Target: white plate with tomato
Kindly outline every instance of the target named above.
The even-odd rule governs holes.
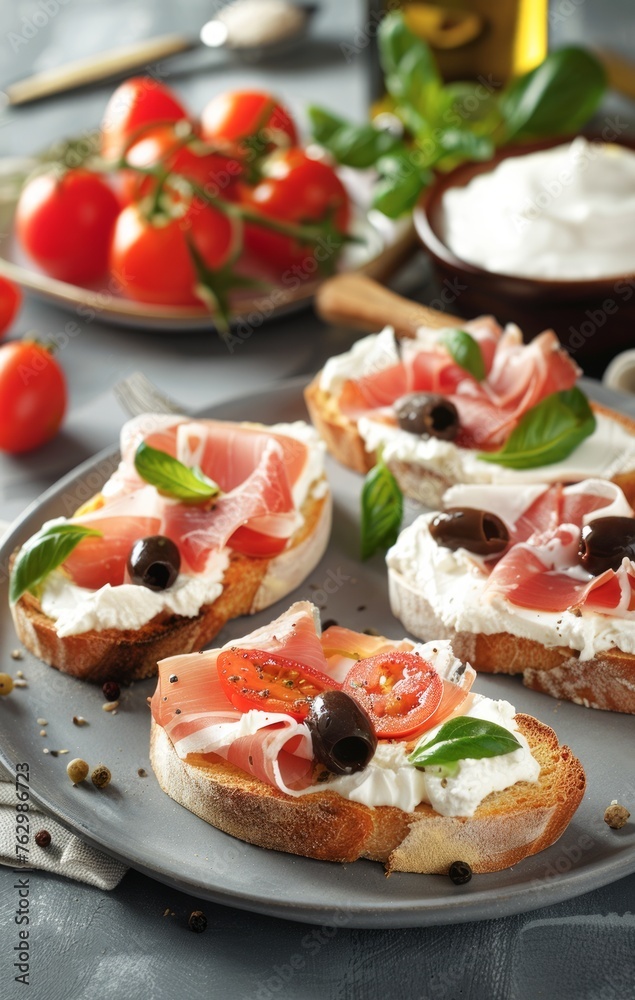
[[[360,178],[346,178],[317,147],[303,148],[290,113],[273,95],[258,91],[227,92],[214,96],[196,119],[170,89],[149,78],[137,77],[124,82],[112,95],[95,138],[64,142],[33,162],[21,185],[0,184],[0,188],[0,273],[40,296],[66,308],[93,310],[106,321],[151,329],[180,330],[247,324],[254,329],[267,319],[309,303],[321,279],[336,270],[358,270],[383,278],[403,260],[414,242],[410,221],[396,223],[367,208]]]

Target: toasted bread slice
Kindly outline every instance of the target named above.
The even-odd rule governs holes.
[[[456,656],[472,665],[476,670],[490,673],[521,674],[525,686],[591,708],[635,714],[635,656],[614,648],[597,654],[592,658],[581,661],[579,652],[566,646],[546,646],[534,639],[505,632],[490,634],[457,631],[444,624],[436,614],[431,602],[396,567],[389,567],[389,592],[392,611],[412,635],[423,637],[430,635],[450,640]]]
[[[328,543],[331,523],[331,498],[328,492],[319,499],[310,496],[302,506],[303,523],[282,553],[274,558],[256,558],[233,552],[223,579],[223,592],[212,604],[202,606],[196,616],[188,617],[165,613],[155,618],[139,629],[120,630],[116,629],[93,630],[63,637],[58,636],[54,621],[44,614],[37,598],[27,592],[11,607],[17,634],[25,647],[41,659],[62,671],[79,678],[97,683],[112,679],[123,683],[155,675],[158,660],[175,654],[198,650],[214,638],[229,620],[264,609],[295,589],[320,560]]]
[[[321,371],[305,389],[305,400],[312,422],[325,442],[330,453],[342,464],[355,471],[365,474],[376,464],[377,454],[373,451],[367,451],[365,443],[358,429],[357,422],[340,412],[336,398],[323,390],[320,385]],[[467,474],[458,479],[433,462],[412,464],[387,458],[387,462],[405,495],[432,509],[440,506],[442,496],[447,489],[459,482],[465,483],[475,481]],[[635,420],[599,404],[591,403],[594,412],[612,420],[633,436],[633,468],[612,477],[612,481],[619,485],[631,504],[635,504]],[[544,471],[537,468],[535,481],[540,482],[544,477]],[[563,482],[576,481],[576,477],[561,476]],[[508,475],[504,481],[509,482],[514,481]]]
[[[212,754],[179,758],[165,730],[152,721],[150,759],[161,788],[174,800],[210,824],[231,835],[258,846],[323,860],[346,862],[364,858],[385,862],[388,872],[446,873],[454,860],[466,860],[477,874],[502,870],[551,845],[561,836],[582,798],[586,782],[582,765],[566,746],[560,746],[553,730],[530,716],[519,714],[515,719],[541,768],[538,782],[519,782],[503,791],[489,794],[470,818],[442,816],[423,803],[410,814],[391,806],[370,807],[347,799],[330,790],[300,797],[288,796]]]

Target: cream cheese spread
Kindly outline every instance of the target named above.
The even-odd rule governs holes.
[[[532,755],[525,739],[516,728],[514,707],[506,701],[497,701],[475,694],[469,697],[465,715],[493,722],[514,733],[520,744],[519,750],[495,758],[461,760],[455,775],[444,777],[435,766],[421,770],[409,763],[403,743],[380,742],[372,759],[364,770],[351,775],[333,777],[324,785],[312,786],[299,794],[308,794],[326,789],[335,791],[344,797],[371,807],[393,806],[411,813],[420,802],[430,804],[439,814],[447,816],[471,816],[490,793],[508,788],[519,781],[537,782],[541,767]],[[413,649],[434,666],[442,677],[449,678],[463,666],[453,654],[448,640],[414,645]],[[436,727],[423,735],[425,740],[435,735],[440,727]]]
[[[138,629],[158,615],[165,612],[187,617],[195,617],[203,605],[214,603],[222,592],[224,575],[229,563],[230,553],[228,548],[211,553],[204,574],[193,576],[181,574],[170,589],[156,592],[135,584],[124,584],[114,587],[108,584],[97,590],[78,587],[63,572],[56,570],[47,578],[41,598],[42,611],[56,622],[56,632],[61,637],[79,634],[92,630],[117,629]]]
[[[477,451],[458,447],[450,442],[431,437],[424,438],[368,417],[360,417],[358,429],[368,451],[373,452],[382,446],[384,459],[387,464],[399,462],[431,469],[450,481],[501,484],[507,483],[568,482],[593,477],[611,478],[635,466],[635,446],[633,437],[618,421],[597,412],[595,431],[581,442],[566,459],[548,465],[526,469],[510,469],[498,464],[479,460]]]
[[[631,235],[635,227],[635,152],[623,146],[608,143],[594,142],[578,137],[573,142],[545,150],[504,158],[493,170],[477,175],[464,187],[452,187],[445,192],[442,203],[442,233],[447,246],[461,259],[493,272],[530,278],[588,280],[635,273],[635,245]]]

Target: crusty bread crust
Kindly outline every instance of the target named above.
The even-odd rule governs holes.
[[[535,640],[506,633],[489,634],[460,632],[447,628],[437,617],[430,602],[399,572],[391,568],[388,572],[391,609],[411,634],[420,637],[433,636],[450,640],[456,656],[472,665],[478,671],[492,673],[521,674],[526,687],[587,707],[635,715],[635,657],[614,648],[598,654],[591,659],[581,661],[577,651],[565,646],[548,647]]]
[[[276,558],[256,558],[233,552],[223,579],[223,592],[213,604],[203,606],[195,617],[186,617],[167,613],[156,617],[141,628],[128,630],[107,629],[63,637],[57,635],[54,621],[44,614],[38,600],[26,592],[12,608],[15,627],[22,644],[39,658],[67,674],[96,683],[112,680],[125,683],[157,674],[157,660],[173,655],[199,650],[214,638],[230,619],[261,610],[292,591],[318,563],[328,543],[331,523],[331,496],[327,493],[319,499],[309,497],[302,508],[304,522],[293,537],[289,548]]]
[[[366,451],[364,442],[358,431],[356,422],[342,414],[335,398],[320,388],[320,371],[305,389],[305,400],[312,422],[325,442],[330,453],[342,464],[365,475],[376,463],[376,453]],[[440,506],[442,497],[446,490],[457,484],[456,480],[433,469],[395,461],[388,463],[405,495],[424,505],[435,508]],[[635,420],[625,415],[593,402],[592,409],[620,424],[626,431],[634,436],[633,446],[635,451]],[[614,476],[613,480],[623,491],[629,503],[635,506],[635,457],[633,470]]]
[[[161,788],[173,799],[218,829],[257,846],[328,861],[349,862],[362,857],[384,862],[388,872],[446,873],[454,860],[466,860],[477,874],[502,870],[551,845],[561,836],[583,797],[585,782],[583,767],[567,746],[559,746],[555,732],[529,715],[517,715],[517,722],[541,768],[538,783],[520,782],[505,791],[490,793],[471,818],[443,817],[423,803],[412,814],[389,806],[371,808],[327,790],[300,797],[291,797],[245,773],[213,754],[193,756],[181,761],[164,729],[152,721],[150,759]]]

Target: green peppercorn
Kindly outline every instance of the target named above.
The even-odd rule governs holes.
[[[78,784],[85,780],[89,772],[89,766],[87,762],[80,758],[75,758],[68,763],[67,768],[67,773],[73,784]]]

